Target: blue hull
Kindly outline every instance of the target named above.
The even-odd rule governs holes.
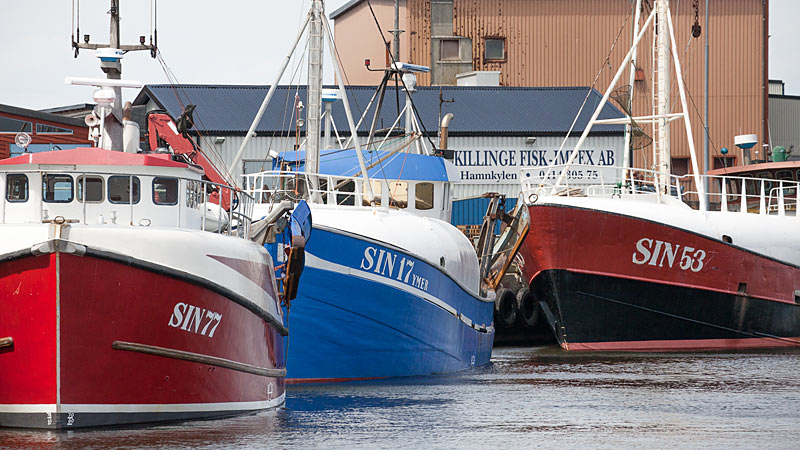
[[[484,301],[472,295],[437,267],[394,247],[335,230],[316,227],[306,249],[306,266],[302,275],[297,298],[293,300],[287,317],[289,332],[287,366],[289,382],[323,382],[448,373],[486,364],[490,361],[494,332],[492,320],[493,303]]]

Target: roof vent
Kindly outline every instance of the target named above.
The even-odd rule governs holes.
[[[500,71],[472,71],[459,74],[456,74],[457,86],[500,86]]]

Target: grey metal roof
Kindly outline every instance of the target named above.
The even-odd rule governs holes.
[[[351,8],[359,3],[364,0],[351,0],[346,3],[329,14],[330,19],[334,19],[347,11]]]
[[[442,115],[450,112],[455,114],[449,130],[451,136],[502,135],[528,136],[563,135],[568,131],[587,94],[588,87],[449,87],[442,87],[442,98],[456,102],[442,104]],[[182,112],[182,105],[197,104],[194,114],[196,127],[204,132],[215,134],[243,135],[249,128],[268,90],[268,86],[239,85],[147,85],[136,98],[134,105],[144,105],[151,99],[175,118]],[[257,134],[292,133],[294,129],[290,124],[295,93],[306,104],[305,86],[279,86],[256,130]],[[419,87],[413,97],[421,122],[431,135],[436,135],[439,119],[439,87]],[[376,89],[370,86],[351,86],[347,91],[356,122]],[[397,116],[397,102],[393,86],[387,92],[377,128],[389,128]],[[603,96],[593,89],[572,134],[580,133]],[[333,117],[340,134],[349,135],[344,109],[341,101],[333,105]],[[624,128],[619,125],[600,125],[594,127],[592,134],[622,134]],[[599,118],[622,117],[622,113],[611,104],[606,104]],[[368,132],[369,118],[359,129],[359,134]],[[404,95],[400,92],[400,109],[404,103]]]
[[[14,115],[26,117],[74,126],[86,127],[82,119],[78,119],[52,113],[34,110],[7,105],[0,104],[0,113],[14,114]]]

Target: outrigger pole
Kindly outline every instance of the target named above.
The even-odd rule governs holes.
[[[598,116],[606,104],[610,95],[635,52],[635,50],[657,13],[659,13],[659,26],[667,25],[670,43],[670,49],[661,49],[662,52],[671,50],[672,59],[675,66],[677,83],[683,112],[679,113],[667,113],[647,117],[660,119],[660,127],[666,127],[668,122],[676,118],[683,118],[686,131],[693,170],[693,176],[699,199],[699,206],[701,211],[707,211],[707,203],[706,192],[701,180],[697,162],[697,156],[694,144],[691,124],[680,62],[674,36],[674,30],[667,0],[656,0],[656,4],[632,45],[584,130],[565,165],[569,166],[573,164],[580,150],[594,124],[601,124],[624,123],[619,120],[628,121],[634,117],[628,117],[621,119],[611,119],[597,120]],[[554,194],[566,177],[567,171],[563,170],[551,191]],[[659,80],[659,83],[669,83],[669,80]]]
[[[325,36],[315,36],[323,39],[327,37],[328,44],[332,55],[335,74],[342,97],[347,119],[361,171],[368,200],[372,203],[374,199],[374,195],[357,135],[357,129],[352,116],[339,64],[336,55],[332,34],[324,12],[324,2],[320,0],[313,0],[310,10],[293,45],[284,62],[276,78],[264,99],[258,112],[229,167],[229,171],[233,172],[236,166],[240,161],[245,148],[251,137],[255,134],[255,130],[263,115],[276,88],[311,20],[318,21]],[[321,55],[321,47],[312,50],[320,52],[319,58],[309,58],[315,64],[319,64],[319,73],[321,73],[322,60]],[[309,95],[321,95],[321,90],[309,87]],[[321,110],[312,110],[310,106],[306,114],[315,114],[318,119]],[[315,102],[310,100],[309,105],[314,104],[318,105],[322,102],[318,98]],[[319,155],[311,155],[312,161],[314,157],[318,161]],[[315,149],[310,150],[319,152],[318,144]],[[317,139],[319,134],[319,127],[317,126]]]

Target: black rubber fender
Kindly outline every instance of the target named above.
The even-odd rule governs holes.
[[[527,328],[534,328],[538,322],[541,312],[541,306],[532,293],[529,288],[521,288],[516,294],[517,315],[518,314],[520,323]]]
[[[498,326],[500,328],[508,329],[513,327],[517,319],[517,303],[513,292],[506,288],[499,288],[496,293],[494,316],[495,316],[495,322]]]

